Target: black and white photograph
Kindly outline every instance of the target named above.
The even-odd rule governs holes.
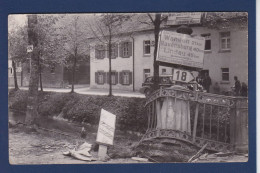
[[[206,12],[117,13],[86,13],[8,14],[8,134],[9,164],[15,165],[70,164],[118,164],[195,163],[248,162],[249,141],[248,106],[249,71],[248,66],[248,12],[215,12]]]

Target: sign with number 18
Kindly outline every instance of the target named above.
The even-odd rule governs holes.
[[[173,80],[176,81],[183,82],[187,83],[193,80],[194,78],[190,71],[182,70],[178,69],[174,69],[173,72]]]

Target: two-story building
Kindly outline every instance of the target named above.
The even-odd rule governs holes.
[[[208,73],[212,80],[212,86],[216,81],[220,85],[221,91],[225,91],[230,90],[230,87],[234,85],[234,76],[237,76],[240,81],[248,84],[248,28],[247,24],[241,24],[238,16],[229,18],[229,24],[221,21],[217,24],[219,26],[212,26],[201,24],[190,25],[193,31],[192,36],[198,36],[205,37],[204,63],[202,73],[208,72]],[[112,81],[113,89],[128,90],[134,90],[136,91],[140,89],[145,78],[149,76],[153,75],[154,43],[154,32],[153,27],[148,26],[132,32],[128,31],[125,36],[121,36],[118,42],[113,46],[112,53],[112,66],[111,64],[112,74],[111,79]],[[107,46],[97,43],[93,43],[92,49],[90,55],[91,59],[90,68],[90,88],[100,88],[104,89],[109,87],[109,82],[108,78],[109,66],[108,52],[104,49],[99,49],[103,46]],[[173,74],[173,68],[169,67],[160,66],[160,74]],[[168,25],[162,23],[161,30],[166,29],[175,32],[180,25],[166,26]],[[196,77],[197,73],[193,71],[194,77]],[[140,22],[139,25],[143,25]]]

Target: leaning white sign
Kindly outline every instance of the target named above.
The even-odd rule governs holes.
[[[115,129],[116,115],[113,114],[103,109],[102,108],[101,112],[99,124],[97,135],[97,137],[96,141],[101,144],[104,144],[113,145],[114,135]]]
[[[170,31],[162,31],[160,34],[160,38],[158,43],[158,47],[157,60],[158,61],[175,64],[179,64],[184,66],[200,68],[203,68],[204,54],[205,42],[205,38],[203,37],[191,37],[191,36]]]

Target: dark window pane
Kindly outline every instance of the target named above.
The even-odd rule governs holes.
[[[222,80],[225,81],[229,81],[229,74],[227,73],[223,73],[222,76]]]
[[[211,50],[211,40],[206,40],[205,43],[205,50]]]

